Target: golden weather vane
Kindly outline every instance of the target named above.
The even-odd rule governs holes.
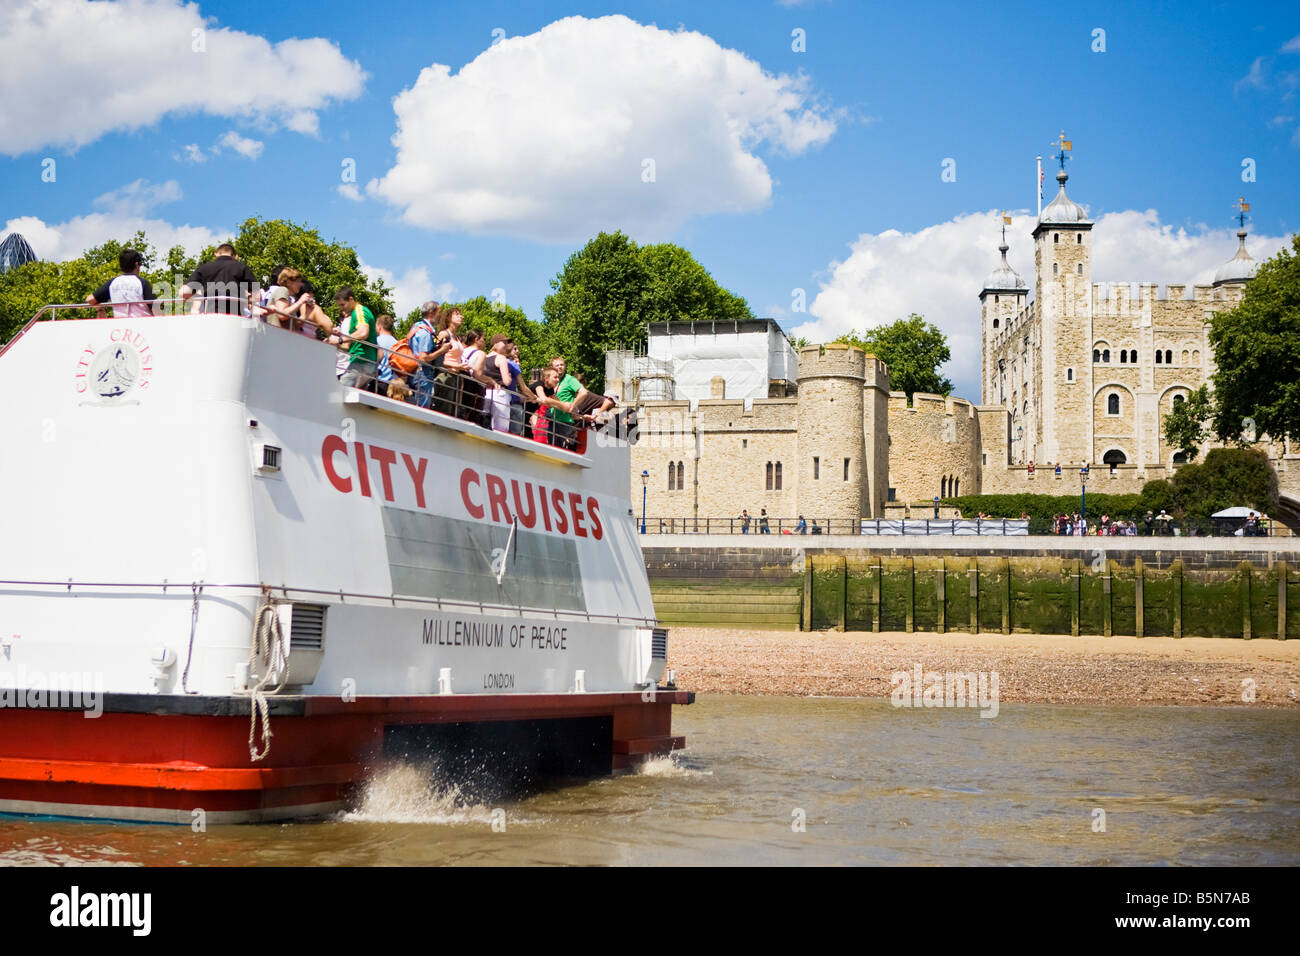
[[[1247,214],[1250,210],[1250,204],[1245,201],[1244,197],[1240,197],[1234,207],[1237,211],[1236,216],[1239,222],[1239,228],[1244,229],[1245,221],[1249,218]]]

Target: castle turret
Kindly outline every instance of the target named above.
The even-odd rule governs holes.
[[[1068,198],[1065,185],[1069,177],[1064,168],[1069,144],[1062,133],[1057,197],[1044,209],[1032,234],[1035,241],[1036,305],[1040,315],[1041,340],[1034,344],[1041,352],[1042,382],[1040,395],[1027,394],[1023,381],[1014,383],[1016,395],[1011,428],[1013,435],[1024,427],[1025,452],[1017,458],[1042,461],[1083,461],[1092,458],[1088,430],[1063,427],[1063,421],[1076,420],[1089,405],[1092,385],[1092,364],[1090,360],[1091,222],[1084,207]]]
[[[800,350],[798,369],[798,510],[809,519],[833,519],[837,532],[871,511],[868,504],[876,492],[869,480],[874,469],[866,454],[864,402],[868,357],[861,348],[837,343],[819,346],[809,346]]]
[[[1255,276],[1258,265],[1246,248],[1246,241],[1247,231],[1243,224],[1237,232],[1239,243],[1237,254],[1216,272],[1213,283],[1216,288],[1226,285],[1242,285]]]
[[[1010,221],[1009,217],[1003,216],[1002,241],[998,248],[1001,254],[1001,264],[986,279],[980,293],[982,328],[982,358],[981,367],[984,371],[982,385],[983,403],[990,404],[997,402],[999,397],[990,377],[990,357],[993,353],[993,343],[1005,334],[1008,322],[1016,317],[1027,304],[1028,289],[1022,277],[1012,269],[1007,260],[1006,225]]]

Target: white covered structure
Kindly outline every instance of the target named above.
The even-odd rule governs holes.
[[[776,321],[770,318],[733,321],[653,323],[649,326],[647,358],[668,369],[673,385],[671,398],[678,400],[696,400],[713,398],[711,380],[720,376],[725,382],[725,397],[729,399],[764,399],[769,397],[772,382],[794,383],[797,377],[797,354]]]

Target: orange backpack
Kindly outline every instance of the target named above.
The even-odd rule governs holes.
[[[417,370],[421,364],[415,357],[409,340],[422,325],[428,327],[436,342],[436,332],[426,320],[422,319],[414,323],[403,338],[392,348],[389,365],[392,369],[403,374],[409,374]]]

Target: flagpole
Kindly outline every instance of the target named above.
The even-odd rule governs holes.
[[[1042,165],[1042,158],[1041,155],[1037,157],[1037,177],[1038,213],[1038,218],[1041,219],[1042,207],[1042,184],[1043,180]]]

